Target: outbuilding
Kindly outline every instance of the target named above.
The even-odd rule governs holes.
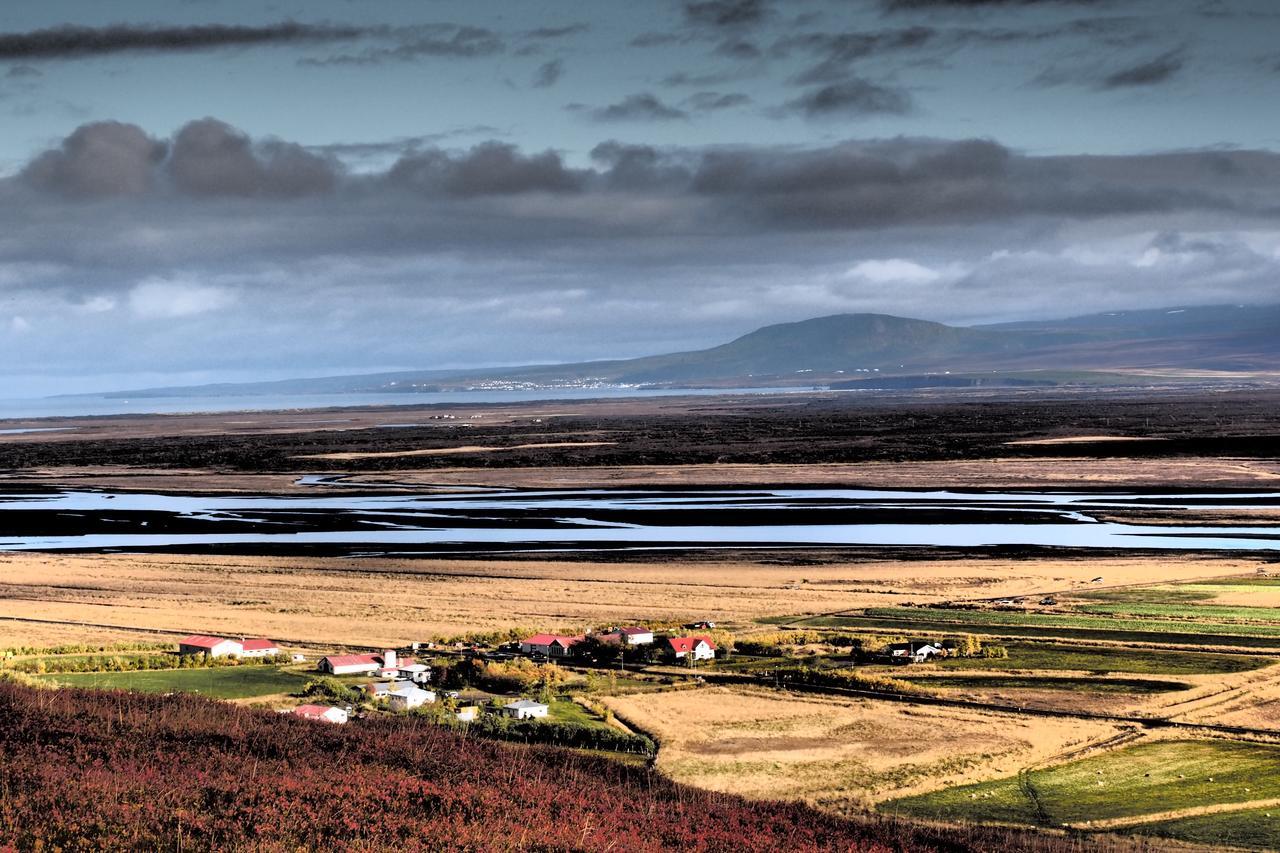
[[[547,717],[549,713],[549,705],[526,699],[522,699],[503,705],[502,712],[513,719],[534,719]]]
[[[241,655],[244,657],[268,657],[279,655],[281,651],[277,644],[273,641],[265,638],[254,638],[241,641],[242,650]]]
[[[243,646],[240,641],[219,637],[204,635],[191,635],[179,641],[179,655],[207,655],[211,657],[223,657],[243,654]]]
[[[407,684],[387,692],[386,698],[391,709],[399,711],[408,711],[430,703],[434,703],[437,695],[432,691],[422,689],[412,684]]]
[[[301,718],[337,724],[344,724],[348,722],[348,712],[341,708],[321,705],[308,704],[299,706],[293,709],[293,715]]]

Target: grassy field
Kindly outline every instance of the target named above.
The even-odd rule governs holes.
[[[1045,690],[1087,693],[1110,693],[1157,694],[1190,689],[1192,685],[1180,682],[1145,679],[1038,676],[999,676],[940,675],[911,677],[903,679],[914,684],[941,689],[990,690]]]
[[[852,614],[814,617],[787,622],[799,628],[824,628],[850,630],[873,629],[927,634],[968,633],[983,636],[1024,637],[1030,639],[1067,639],[1191,646],[1214,646],[1271,649],[1280,649],[1280,625],[1203,622],[1128,618],[1118,619],[1111,615],[1023,613],[1017,612],[922,608],[872,608],[864,615]]]
[[[1153,650],[1136,650],[1118,647],[1062,645],[1050,643],[1013,642],[1006,645],[1009,658],[952,658],[941,661],[938,666],[951,670],[1039,670],[1111,672],[1171,675],[1222,674],[1254,670],[1271,664],[1275,661],[1269,657],[1218,654],[1201,652],[1180,652]]]
[[[1192,816],[1146,824],[1136,828],[1135,832],[1214,846],[1228,846],[1255,849],[1280,850],[1280,808],[1273,807],[1242,810]]]
[[[45,680],[69,686],[109,689],[123,689],[144,692],[190,692],[221,699],[240,699],[298,691],[315,673],[293,671],[274,666],[254,666],[158,671],[66,674],[43,676]]]
[[[881,811],[920,817],[1051,825],[1127,818],[1226,803],[1240,803],[1280,797],[1280,747],[1222,741],[1155,741],[1132,746],[1042,770],[1036,770],[994,781],[950,788],[884,803]]]
[[[867,700],[791,694],[759,688],[715,687],[601,699],[623,719],[660,739],[657,768],[673,778],[705,788],[767,798],[802,799],[835,811],[851,811],[880,798],[948,783],[956,785],[1000,775],[1005,768],[1047,758],[1069,746],[1117,732],[1110,724]]]
[[[798,613],[846,611],[901,602],[904,593],[923,603],[1075,586],[1100,573],[1119,583],[1246,573],[1255,569],[1255,562],[1200,558],[1101,557],[1097,559],[915,559],[906,575],[899,559],[865,559],[827,551],[798,564],[765,555],[683,555],[680,559],[617,562],[580,560],[363,559],[131,554],[0,554],[0,646],[35,644],[33,626],[63,623],[54,633],[61,640],[102,641],[105,625],[170,632],[169,637],[194,632],[240,636],[264,635],[290,645],[390,645],[473,632],[504,630],[578,630],[591,625],[709,619],[723,624]]]

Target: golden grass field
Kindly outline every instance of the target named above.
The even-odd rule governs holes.
[[[621,622],[683,622],[698,618],[739,625],[766,616],[829,613],[853,608],[1067,591],[1087,587],[1091,578],[1103,575],[1108,585],[1246,574],[1256,570],[1256,560],[1188,557],[1012,560],[982,558],[913,560],[830,558],[821,565],[778,565],[747,558],[652,562],[607,563],[547,560],[307,558],[103,554],[90,556],[12,553],[0,555],[0,645],[30,645],[34,633],[58,631],[62,642],[96,639],[105,629],[264,635],[299,645],[385,645],[515,627],[532,630],[575,629]]]
[[[878,800],[1009,774],[1023,766],[1045,761],[1062,753],[1115,737],[1121,729],[1110,724],[911,704],[788,694],[761,688],[715,687],[701,690],[642,694],[604,700],[620,717],[657,736],[661,745],[657,767],[672,778],[702,787],[758,798],[801,800],[838,812],[861,809]]]

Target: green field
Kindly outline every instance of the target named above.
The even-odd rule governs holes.
[[[43,679],[67,686],[106,689],[123,689],[144,692],[191,692],[222,699],[238,699],[299,691],[308,679],[314,678],[314,673],[290,671],[277,666],[256,665],[252,666],[129,672],[63,674],[42,676]]]
[[[1113,679],[1049,676],[1000,676],[943,675],[931,676],[907,677],[903,679],[916,685],[946,689],[989,690],[1021,689],[1026,690],[1045,690],[1090,693],[1153,694],[1190,689],[1191,685],[1182,682],[1123,678]]]
[[[1196,816],[1148,824],[1135,828],[1133,832],[1216,846],[1226,846],[1273,850],[1280,850],[1280,809],[1267,809],[1263,808]]]
[[[1189,646],[1230,646],[1246,648],[1280,649],[1280,625],[1226,623],[1124,618],[1120,619],[1099,614],[1056,614],[929,608],[872,608],[863,615],[822,616],[790,622],[797,627],[853,630],[871,629],[928,635],[966,633],[978,635],[1052,639],[1091,640]]]
[[[944,669],[967,670],[1076,670],[1094,672],[1113,672],[1168,675],[1221,674],[1247,671],[1273,664],[1274,660],[1266,657],[1218,654],[1203,652],[1177,652],[1145,649],[1138,650],[1121,647],[1084,646],[1043,643],[1012,642],[1007,644],[1009,658],[949,658],[937,664]]]
[[[1280,747],[1224,741],[1159,741],[1135,745],[1084,759],[991,782],[956,787],[882,803],[882,812],[937,819],[991,821],[1047,825],[1134,817],[1208,805],[1238,803],[1280,797]]]

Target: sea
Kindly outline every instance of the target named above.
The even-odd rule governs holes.
[[[437,404],[474,404],[542,401],[724,395],[771,395],[809,392],[818,388],[785,388],[636,389],[632,388],[554,388],[527,390],[488,390],[406,393],[293,394],[238,396],[192,396],[124,398],[88,395],[63,396],[25,399],[0,399],[0,420],[140,414],[213,413],[319,409],[335,407],[399,406],[416,407]]]

